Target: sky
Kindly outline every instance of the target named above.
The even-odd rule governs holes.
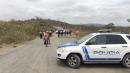
[[[127,19],[130,19],[130,0],[0,0],[0,20],[9,20],[14,19],[21,20],[30,19],[36,17],[36,16],[39,17],[46,19],[52,19],[56,20],[63,21],[73,24],[81,24],[96,23],[107,24],[112,22],[116,25],[123,26],[129,26],[130,24],[130,22],[127,22]]]

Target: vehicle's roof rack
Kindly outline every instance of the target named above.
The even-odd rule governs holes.
[[[112,33],[125,34],[129,34],[126,32],[113,32],[112,29],[101,29],[97,31],[100,33]]]
[[[108,33],[112,32],[112,29],[101,29],[99,30],[98,31],[98,32],[103,33]]]
[[[130,34],[127,32],[120,32],[123,34]]]

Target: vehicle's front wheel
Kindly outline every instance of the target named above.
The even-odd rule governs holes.
[[[67,65],[72,68],[78,68],[79,67],[81,63],[81,59],[80,58],[77,54],[72,54],[70,55],[69,55],[66,61]]]
[[[130,68],[130,54],[128,54],[123,58],[122,62],[123,66],[128,67],[126,68]]]

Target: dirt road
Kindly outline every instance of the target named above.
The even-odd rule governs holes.
[[[59,39],[55,36],[53,36],[52,39],[53,43],[50,44],[52,45],[48,47],[44,47],[43,45],[43,41],[38,38],[32,41],[25,43],[25,45],[21,47],[19,47],[15,50],[7,54],[0,56],[0,73],[130,73],[130,69],[123,68],[121,65],[117,64],[103,64],[85,65],[80,65],[82,66],[78,69],[72,69],[66,66],[64,63],[57,61],[56,57],[56,53],[57,45],[61,43],[65,40],[66,41],[71,41],[74,39],[70,38],[61,38]]]

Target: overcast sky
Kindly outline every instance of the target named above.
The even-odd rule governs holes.
[[[130,18],[130,0],[0,0],[0,20],[20,19],[28,19],[33,18],[37,16],[43,18],[59,20],[68,22],[69,23],[79,24],[80,23],[84,24],[87,23],[108,23],[113,22],[117,25],[130,25],[130,23],[128,23],[126,19]]]

